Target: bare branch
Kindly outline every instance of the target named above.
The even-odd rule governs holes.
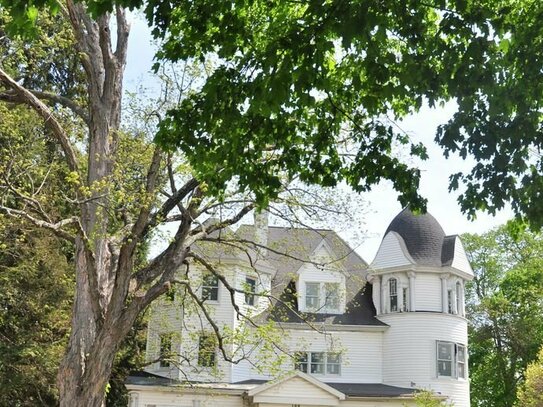
[[[47,127],[52,133],[55,139],[60,143],[68,164],[70,170],[79,173],[76,155],[72,147],[68,137],[62,126],[60,124],[56,119],[49,108],[39,99],[29,91],[19,84],[4,71],[0,67],[0,81],[13,90],[23,101],[34,109],[44,120]]]
[[[61,229],[69,225],[78,225],[80,220],[76,217],[67,218],[55,223],[52,223],[37,219],[27,213],[27,212],[3,206],[0,206],[0,211],[4,212],[10,216],[17,218],[21,218],[26,220],[37,226],[50,230],[58,236],[70,242],[75,243],[75,236]]]

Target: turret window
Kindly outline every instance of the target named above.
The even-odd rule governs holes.
[[[450,342],[438,341],[437,344],[437,373],[438,377],[460,378],[465,379],[466,377],[466,349],[465,345]]]
[[[403,296],[402,301],[402,310],[405,311],[409,311],[408,300],[408,288],[406,287],[404,287],[402,292]]]
[[[453,294],[453,290],[448,290],[447,294],[448,304],[448,313],[452,314],[454,311],[453,305],[454,303]]]
[[[457,312],[458,314],[462,314],[462,308],[463,310],[462,303],[462,287],[460,282],[457,282],[456,285],[456,301],[457,307],[456,305]]]
[[[391,278],[388,283],[389,285],[389,294],[390,308],[390,312],[397,312],[398,310],[398,298],[397,283],[397,279],[393,278]]]

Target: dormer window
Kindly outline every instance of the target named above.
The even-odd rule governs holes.
[[[388,283],[389,285],[389,296],[390,312],[397,312],[398,310],[398,289],[397,291],[398,286],[397,279],[395,278],[391,278]]]
[[[320,304],[320,283],[306,283],[305,298],[306,310],[318,310],[320,307],[319,302]]]
[[[305,307],[306,311],[320,312],[337,313],[340,311],[341,298],[340,293],[340,283],[331,283],[309,282],[305,282]]]

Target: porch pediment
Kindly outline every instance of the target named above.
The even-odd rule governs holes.
[[[301,372],[296,372],[291,375],[278,381],[264,384],[253,389],[248,392],[248,396],[253,397],[253,403],[262,404],[266,406],[282,404],[293,405],[328,406],[337,406],[341,400],[346,399],[344,394],[313,377]]]

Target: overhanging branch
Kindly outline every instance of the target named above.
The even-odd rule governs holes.
[[[22,100],[25,103],[34,109],[44,120],[46,126],[52,133],[54,137],[60,144],[68,164],[69,170],[79,173],[76,155],[73,149],[66,133],[49,108],[37,97],[28,90],[19,84],[2,69],[0,67],[0,82],[14,91]]]

